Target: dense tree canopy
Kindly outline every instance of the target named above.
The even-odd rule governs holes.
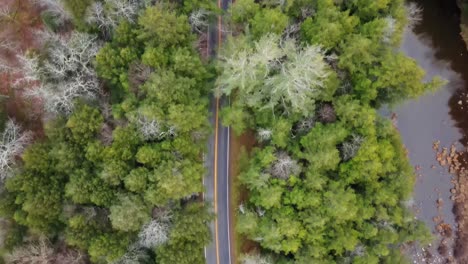
[[[367,1],[334,1],[330,0],[279,2],[242,0],[234,3],[231,10],[234,27],[242,29],[244,33],[232,39],[222,53],[218,66],[221,72],[217,80],[220,94],[233,95],[233,103],[223,110],[223,121],[238,133],[251,129],[257,132],[258,145],[241,167],[240,181],[248,190],[248,197],[238,210],[237,231],[260,246],[276,263],[401,263],[399,245],[417,240],[428,243],[430,236],[424,225],[416,220],[404,203],[411,195],[414,176],[397,131],[390,122],[379,115],[376,108],[385,104],[392,105],[434,89],[440,85],[439,79],[424,84],[424,71],[411,59],[395,50],[406,21],[403,3],[399,0]],[[275,13],[265,27],[257,18],[266,13]]]
[[[12,136],[5,131],[4,145],[14,144],[14,149],[7,153],[5,166],[11,168],[1,193],[0,212],[8,228],[7,238],[3,244],[6,249],[17,248],[8,259],[14,259],[16,252],[25,252],[37,244],[48,250],[43,257],[51,261],[59,258],[63,252],[54,252],[48,242],[35,241],[40,237],[46,237],[57,248],[73,247],[94,263],[204,263],[203,248],[211,239],[207,224],[212,218],[205,205],[197,197],[203,191],[202,178],[205,173],[202,157],[209,132],[208,113],[209,69],[192,46],[198,36],[192,33],[188,17],[197,8],[213,9],[205,0],[181,5],[148,1],[109,0],[101,1],[43,1],[41,6],[59,13],[71,9],[73,13],[62,18],[73,19],[79,30],[93,32],[93,36],[74,31],[67,37],[52,33],[42,33],[52,37],[45,55],[24,56],[24,60],[36,67],[37,78],[24,80],[45,91],[54,114],[46,124],[45,135],[27,148],[21,156],[21,163],[14,167],[14,161],[28,142],[24,131],[17,127]],[[57,99],[62,91],[65,96],[73,96],[64,107]],[[93,96],[83,96],[77,92],[92,88]],[[82,83],[72,86],[80,77],[85,82],[91,80],[93,85]],[[34,242],[21,247],[23,238]],[[109,40],[100,50],[100,43]],[[70,257],[77,252],[70,250]],[[106,92],[99,91],[104,85]]]

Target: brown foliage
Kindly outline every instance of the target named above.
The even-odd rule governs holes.
[[[323,123],[332,123],[336,121],[336,114],[334,109],[332,105],[330,104],[323,104],[319,109],[318,114],[319,120]]]
[[[0,43],[7,43],[10,45],[0,45],[0,63],[12,67],[18,67],[17,55],[22,54],[29,49],[37,49],[40,45],[37,40],[35,32],[42,27],[42,22],[40,16],[41,9],[35,5],[33,0],[2,0],[0,3],[0,10],[6,11],[0,17]],[[40,116],[40,108],[35,101],[27,102],[22,99],[22,89],[11,89],[11,84],[19,77],[18,73],[6,72],[0,70],[0,94],[7,97],[2,106],[6,114],[23,124],[28,129],[36,132],[42,133],[42,124],[34,119]]]

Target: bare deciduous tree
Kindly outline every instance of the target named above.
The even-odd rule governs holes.
[[[285,109],[291,108],[293,112],[309,114],[312,112],[314,99],[320,95],[326,86],[326,81],[330,75],[330,71],[329,67],[324,60],[324,55],[322,50],[317,46],[306,46],[304,49],[288,54],[289,60],[281,65],[281,69],[280,73],[269,78],[266,81],[267,86],[271,88],[271,103],[273,108],[278,103],[282,103]]]
[[[423,10],[421,6],[414,2],[412,2],[405,4],[408,22],[407,24],[407,28],[412,29],[422,21],[422,16]]]
[[[297,175],[301,170],[301,169],[298,163],[294,160],[284,151],[281,151],[276,154],[276,160],[271,167],[270,172],[271,170],[271,175],[277,178],[283,179],[287,179],[292,175]]]
[[[20,75],[13,84],[16,86],[23,85],[37,85],[40,80],[43,71],[39,63],[39,57],[34,54],[26,54],[16,55],[19,63],[19,68],[15,68],[14,71],[21,74]]]
[[[138,97],[139,93],[139,87],[145,83],[150,77],[150,76],[153,72],[152,68],[141,63],[137,62],[138,63],[132,63],[129,68],[129,82],[131,91],[137,95]]]
[[[189,17],[189,22],[191,26],[193,31],[199,33],[205,33],[209,24],[209,21],[208,21],[210,13],[207,11],[203,9],[199,9],[192,12]]]
[[[145,116],[140,114],[136,120],[139,131],[145,140],[160,140],[165,138],[177,136],[177,128],[173,126],[169,126],[169,127],[155,119],[149,118]]]
[[[28,245],[15,249],[10,253],[5,256],[6,262],[14,264],[30,263],[45,264],[53,263],[55,256],[54,250],[49,243],[44,237],[40,237],[39,241],[29,243]]]
[[[12,168],[11,166],[15,163],[15,158],[22,153],[28,143],[29,144],[31,142],[32,136],[31,132],[26,132],[22,131],[21,127],[12,120],[8,120],[6,124],[5,128],[2,134],[0,146],[0,179],[3,180],[9,176],[10,176]]]
[[[359,150],[361,145],[364,141],[364,138],[358,135],[354,134],[353,133],[351,140],[347,141],[343,143],[341,148],[342,156],[344,161],[348,161],[349,160],[355,156]]]
[[[385,19],[386,24],[386,28],[385,28],[383,33],[382,40],[385,43],[390,44],[393,36],[396,30],[397,25],[397,21],[392,17],[391,16],[387,16]]]
[[[139,131],[145,140],[150,140],[161,139],[164,137],[164,133],[162,127],[162,125],[157,120],[153,119],[146,118],[145,116],[141,116],[136,120],[138,121],[138,125]]]
[[[315,121],[314,117],[307,117],[309,118],[305,118],[298,122],[296,130],[299,133],[306,133],[310,131],[314,126],[315,125]]]
[[[251,254],[243,255],[241,258],[241,263],[244,264],[269,264],[273,263],[268,257],[255,253]]]
[[[2,49],[7,51],[11,51],[16,48],[16,43],[11,40],[7,39],[0,39],[0,49]]]
[[[85,259],[81,252],[69,249],[62,250],[57,252],[50,243],[45,237],[40,237],[38,241],[33,241],[22,247],[14,249],[13,252],[6,254],[5,259],[7,263],[16,264],[32,263],[37,264],[63,263],[72,264],[85,264]]]
[[[282,40],[279,36],[272,34],[264,36],[251,47],[243,41],[236,42],[231,46],[238,47],[227,51],[220,56],[223,73],[218,79],[219,92],[229,95],[235,88],[240,90],[238,98],[239,102],[254,108],[261,108],[281,106],[286,113],[291,112],[307,115],[311,114],[314,109],[315,100],[320,100],[322,96],[328,95],[334,92],[326,83],[332,71],[330,67],[325,60],[325,56],[321,48],[317,46],[308,46],[301,48],[291,39]]]
[[[21,72],[23,77],[18,79],[15,83],[16,85],[27,83],[31,88],[25,92],[26,96],[34,97],[39,99],[43,102],[45,110],[51,113],[58,114],[70,114],[74,108],[74,102],[77,98],[94,99],[99,92],[99,83],[95,72],[92,63],[99,49],[99,45],[94,36],[87,34],[78,32],[74,32],[67,38],[50,33],[44,32],[39,35],[48,40],[48,58],[40,63],[38,56],[27,56],[23,55],[18,57],[21,64]]]
[[[261,128],[257,130],[257,136],[260,141],[264,142],[270,140],[272,136],[272,131],[271,129],[267,129]]]
[[[140,9],[145,6],[147,1],[137,0],[104,0],[103,2],[97,1],[88,9],[86,21],[91,24],[96,24],[99,30],[105,34],[106,36],[110,36],[113,31],[117,26],[120,20],[123,18],[131,22],[134,22],[137,14]]]
[[[10,16],[11,17],[13,12],[12,11],[10,5],[5,5],[1,7],[0,8],[0,21],[6,21],[10,20]]]
[[[70,20],[72,16],[71,15],[66,9],[62,0],[35,0],[38,5],[43,8],[44,8],[53,15],[57,18],[59,23],[62,24],[65,22]]]
[[[115,264],[135,264],[146,263],[150,260],[150,256],[148,254],[147,250],[139,247],[138,245],[132,245],[128,250],[118,261],[112,263]]]
[[[153,249],[155,247],[160,245],[164,243],[168,240],[169,224],[166,222],[159,220],[152,220],[151,222],[144,226],[138,236],[139,238],[139,245],[145,248]]]
[[[323,123],[332,123],[336,121],[336,114],[334,109],[332,105],[327,103],[325,103],[319,108],[318,113],[319,120]]]

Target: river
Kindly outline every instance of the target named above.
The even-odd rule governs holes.
[[[465,45],[460,36],[458,9],[454,0],[419,0],[415,2],[424,8],[422,20],[413,30],[409,30],[405,33],[401,48],[404,53],[416,60],[421,67],[426,71],[428,80],[437,75],[447,80],[447,84],[434,94],[429,94],[407,102],[393,109],[397,117],[396,123],[409,154],[410,161],[415,167],[417,178],[414,193],[414,206],[418,218],[426,222],[440,242],[442,237],[436,230],[437,223],[443,222],[449,225],[456,231],[455,218],[452,210],[451,191],[453,184],[451,180],[453,175],[449,174],[447,168],[440,166],[436,159],[436,153],[433,147],[434,142],[440,141],[440,148],[445,147],[449,149],[452,144],[456,144],[458,150],[466,148],[468,144],[468,99],[466,94],[468,81],[468,56]],[[436,251],[439,246],[436,242],[430,250],[431,254],[422,255],[420,251],[414,259],[414,263],[441,263],[445,262],[444,258]],[[453,237],[446,239],[449,249],[453,248]],[[426,255],[433,255],[432,259]],[[436,216],[440,218],[434,221]]]

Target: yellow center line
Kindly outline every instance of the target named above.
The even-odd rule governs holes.
[[[215,142],[214,147],[215,145],[214,156],[214,190],[215,188],[214,195],[214,204],[216,216],[215,221],[215,233],[216,253],[217,263],[220,263],[219,254],[219,250],[218,229],[218,218],[217,191],[217,168],[218,162],[217,164],[218,158],[218,114],[219,102],[219,98],[216,98],[216,104],[215,125]]]
[[[216,253],[217,263],[220,264],[219,250],[218,227],[218,215],[217,192],[217,183],[218,161],[218,126],[219,122],[218,118],[219,102],[219,96],[217,99],[216,97],[215,127],[214,160],[214,204],[216,216],[215,221],[215,235]],[[219,14],[218,19],[218,45],[217,49],[219,54],[219,48],[221,45],[222,38],[221,31],[221,17]],[[221,0],[218,0],[218,8],[221,8]]]

